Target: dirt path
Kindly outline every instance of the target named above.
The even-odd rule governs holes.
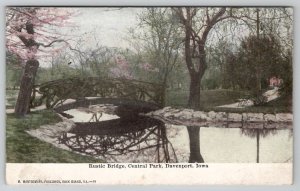
[[[254,104],[254,102],[252,100],[248,99],[242,99],[238,102],[234,102],[236,103],[229,104],[218,106],[216,107],[227,108],[243,108],[251,106],[255,105]],[[276,88],[267,91],[262,95],[267,98],[266,102],[269,102],[278,98],[279,96],[279,92],[277,87],[274,87]]]

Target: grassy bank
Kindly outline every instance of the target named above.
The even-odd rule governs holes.
[[[255,112],[266,113],[274,114],[279,113],[292,113],[292,98],[290,97],[281,97],[276,100],[272,101],[271,101],[261,106],[254,106],[242,108],[227,108],[211,107],[207,107],[202,110],[208,111],[211,110],[217,111],[232,112],[240,113],[247,112],[252,112],[257,113]]]
[[[12,163],[80,163],[101,162],[101,161],[88,156],[84,156],[68,151],[57,148],[49,143],[44,142],[27,134],[25,130],[33,129],[37,128],[42,125],[47,124],[53,124],[59,122],[60,118],[56,114],[51,111],[44,110],[46,111],[34,112],[30,114],[24,118],[17,118],[12,114],[7,114],[6,137],[6,156],[7,162]]]
[[[234,103],[241,98],[249,98],[250,92],[245,91],[225,90],[220,90],[207,90],[201,91],[200,102],[201,106],[198,110],[210,111],[212,110],[216,111],[233,112],[239,112],[237,113],[246,112],[252,112],[273,113],[288,112],[292,112],[292,97],[281,97],[262,106],[254,106],[242,108],[221,108],[216,106]],[[167,91],[166,105],[179,108],[186,107],[189,93],[188,91],[184,91]]]
[[[6,90],[6,109],[13,109],[16,103],[17,96],[18,94],[18,90]]]
[[[236,102],[236,100],[240,98],[247,97],[249,94],[249,92],[243,91],[227,90],[219,89],[217,90],[205,90],[201,91],[200,100],[201,107],[205,108],[209,107],[213,107],[217,106]],[[167,105],[179,107],[186,107],[188,99],[189,91],[182,91],[184,90],[174,91],[167,91],[166,104]]]

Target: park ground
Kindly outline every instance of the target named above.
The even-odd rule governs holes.
[[[24,131],[38,128],[42,125],[49,124],[55,124],[61,120],[52,110],[43,110],[32,112],[23,118],[18,118],[13,114],[6,114],[6,160],[10,163],[80,163],[103,162],[103,161],[87,156],[84,156],[68,151],[60,149],[48,143],[39,140],[31,136]],[[201,106],[200,110],[208,111],[212,110],[216,111],[237,112],[256,112],[269,113],[292,112],[292,98],[281,97],[262,106],[255,106],[243,108],[218,108],[217,106],[236,102],[240,98],[244,98],[248,96],[250,92],[229,90],[204,90],[201,94]],[[167,91],[166,105],[178,108],[184,108],[188,99],[188,91]],[[7,109],[12,109],[16,101],[17,91],[15,90],[6,90],[7,100]]]

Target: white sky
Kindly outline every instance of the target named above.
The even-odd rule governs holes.
[[[77,34],[82,34],[85,32],[89,32],[93,31],[96,33],[98,40],[100,40],[101,44],[105,46],[116,47],[120,47],[124,48],[129,46],[126,40],[125,41],[129,27],[134,27],[137,23],[136,17],[138,12],[141,12],[143,8],[121,8],[123,9],[115,8],[78,8],[80,14],[72,19],[71,21],[75,22],[78,27],[79,27],[79,31],[76,31]]]
[[[78,11],[69,21],[77,27],[64,27],[57,29],[61,34],[67,34],[67,39],[72,39],[70,42],[71,46],[74,48],[77,41],[81,39],[85,41],[81,45],[88,47],[94,47],[98,41],[101,46],[115,47],[122,48],[129,48],[128,37],[128,32],[129,28],[134,27],[138,24],[137,15],[139,13],[146,8],[119,8],[93,7],[88,8],[70,8]],[[49,67],[51,62],[51,58],[44,58],[40,60],[40,67]]]
[[[129,35],[128,33],[128,29],[137,26],[138,22],[137,15],[147,8],[122,8],[114,7],[116,8],[96,7],[82,8],[69,8],[72,9],[78,9],[79,14],[74,16],[69,20],[77,26],[76,28],[63,28],[59,29],[61,33],[66,33],[72,36],[79,36],[79,38],[73,38],[72,46],[75,45],[76,41],[81,38],[84,40],[83,46],[92,47],[98,42],[103,46],[125,48],[130,48],[128,40]],[[235,30],[235,34],[229,33],[232,41],[236,40],[239,41],[241,37],[246,36],[250,33],[246,26],[239,29],[244,29],[239,31]],[[209,36],[210,40],[210,43],[214,43],[218,42],[218,34],[213,29]],[[50,66],[45,59],[44,62],[41,62],[41,66],[44,67]],[[222,35],[225,33],[221,31]]]

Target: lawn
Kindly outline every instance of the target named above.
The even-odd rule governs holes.
[[[243,108],[220,108],[216,106],[234,103],[241,98],[247,98],[251,97],[249,92],[245,91],[231,90],[227,90],[219,89],[217,90],[205,90],[201,91],[200,100],[201,107],[197,110],[209,111],[214,110],[214,111],[235,112],[252,112],[273,113],[288,112],[292,112],[292,97],[282,97],[268,103],[262,106],[255,106]],[[186,107],[189,93],[188,91],[184,91],[168,91],[166,99],[166,105],[179,108]]]
[[[249,92],[243,91],[227,90],[220,89],[216,90],[202,90],[201,92],[200,99],[200,103],[202,108],[213,107],[217,106],[236,102],[237,99],[249,96]],[[172,91],[172,90],[167,92],[166,103],[166,105],[180,107],[186,107],[188,99],[189,91],[180,90],[178,91]]]
[[[17,90],[10,89],[6,89],[6,96],[9,97],[15,97],[18,95],[18,91],[20,90],[15,89]]]
[[[8,109],[10,109],[14,108],[16,101],[18,93],[18,90],[6,90],[6,101],[8,105],[6,105],[7,110]]]
[[[48,110],[43,110],[45,111],[33,112],[24,118],[17,118],[12,114],[7,114],[6,117],[6,158],[7,162],[12,163],[82,163],[101,162],[101,161],[91,157],[85,156],[80,155],[72,152],[60,149],[50,144],[33,137],[26,133],[25,130],[33,129],[37,128],[42,125],[47,124],[53,124],[59,122],[60,118],[53,112]]]

